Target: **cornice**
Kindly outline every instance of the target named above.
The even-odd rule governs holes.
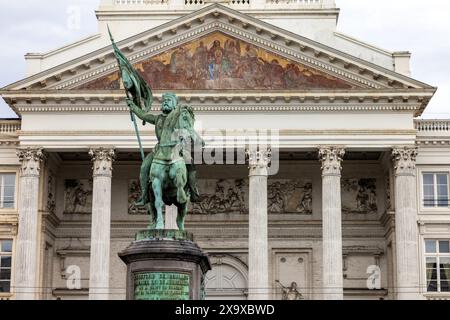
[[[279,136],[294,136],[292,137],[308,135],[316,136],[337,135],[416,135],[416,130],[389,130],[385,129],[379,130],[355,129],[343,130],[298,130],[291,129],[287,130],[278,130]],[[129,130],[121,131],[123,130],[98,130],[96,131],[21,131],[17,133],[22,137],[31,136],[37,136],[41,135],[46,136],[50,135],[53,136],[122,136],[128,137],[135,137],[135,131]],[[148,128],[140,133],[140,137],[146,137],[155,138],[155,133],[154,129]],[[225,130],[207,130],[199,132],[204,136],[207,135],[223,135]],[[246,136],[246,129],[244,128],[241,130],[229,130],[225,132],[234,136]]]
[[[247,105],[236,105],[232,106],[216,105],[207,105],[203,106],[199,105],[191,105],[194,111],[201,112],[290,112],[366,112],[373,111],[384,112],[388,111],[397,112],[414,112],[420,107],[416,105],[367,105],[363,106],[353,105],[301,105],[279,106],[249,104]],[[23,113],[37,112],[42,113],[79,112],[100,113],[98,112],[121,113],[125,113],[129,112],[129,108],[124,105],[118,105],[114,106],[108,105],[94,105],[82,106],[56,105],[49,104],[45,105],[16,105],[17,110]],[[159,108],[153,108],[155,112]]]
[[[410,90],[353,90],[327,91],[323,90],[262,92],[236,91],[203,92],[197,91],[186,91],[178,94],[181,103],[189,104],[198,112],[234,112],[326,112],[343,111],[350,112],[373,111],[401,111],[414,112],[414,116],[421,112],[433,95],[434,90],[418,89]],[[0,91],[11,106],[17,113],[30,112],[127,112],[128,108],[125,104],[125,94],[119,90],[91,92],[87,91],[55,90],[31,90],[29,91]],[[153,110],[158,112],[162,99],[162,92],[154,92],[155,102]]]

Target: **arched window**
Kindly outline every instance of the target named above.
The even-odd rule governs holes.
[[[247,267],[241,260],[229,255],[210,255],[210,257],[212,268],[206,275],[205,281],[206,293],[206,300],[247,300],[248,269]]]

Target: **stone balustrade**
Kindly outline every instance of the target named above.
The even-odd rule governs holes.
[[[450,119],[448,120],[445,119],[441,120],[416,120],[415,123],[415,128],[420,132],[418,133],[427,132],[433,132],[437,133],[437,132],[441,133],[450,132]]]
[[[16,131],[21,129],[21,120],[0,120],[0,134],[11,134],[16,132]]]
[[[244,7],[250,9],[266,9],[289,8],[321,9],[334,8],[336,7],[334,0],[104,0],[101,4],[115,7],[120,10],[121,9],[151,7],[153,8],[157,6],[168,7],[179,7],[184,5],[184,9],[196,8],[201,7],[213,3],[218,3],[233,7]]]

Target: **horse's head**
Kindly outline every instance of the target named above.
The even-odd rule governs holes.
[[[191,161],[190,157],[193,150],[198,150],[199,146],[201,149],[204,145],[204,141],[200,136],[195,130],[194,127],[195,119],[193,111],[189,106],[179,106],[175,112],[178,116],[178,118],[174,130],[174,136],[172,137],[172,141],[178,141],[178,146],[179,154],[185,158],[185,161]]]

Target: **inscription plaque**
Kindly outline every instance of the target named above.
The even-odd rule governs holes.
[[[190,277],[188,274],[167,272],[143,272],[134,274],[134,300],[190,300]]]

